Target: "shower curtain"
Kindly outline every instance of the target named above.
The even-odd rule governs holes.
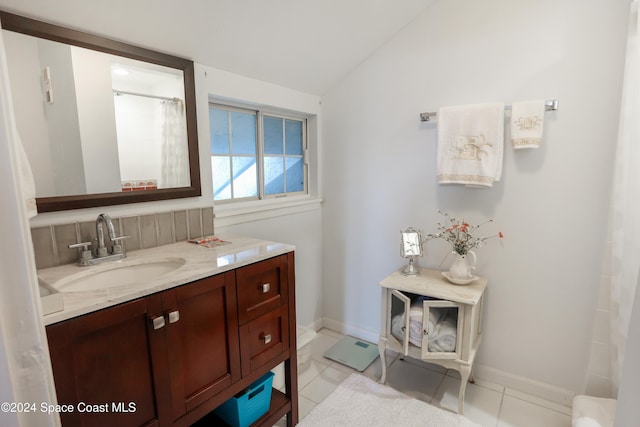
[[[189,164],[187,141],[186,122],[184,112],[184,103],[180,101],[164,101],[162,104],[162,119],[161,172],[160,179],[158,184],[158,188],[185,187],[190,185]]]
[[[0,250],[0,402],[13,402],[20,403],[33,402],[40,408],[41,403],[56,404],[55,390],[48,352],[45,328],[42,319],[34,256],[25,201],[25,182],[20,176],[19,138],[16,129],[3,38],[0,30],[0,183],[0,204],[0,234],[3,238],[3,244]],[[0,426],[53,427],[60,425],[59,416],[37,410],[32,412],[24,411],[10,412],[4,404],[0,413]]]
[[[638,29],[638,0],[634,0],[631,6],[623,91],[617,149],[614,173],[614,183],[612,195],[612,216],[611,220],[612,232],[611,310],[612,378],[614,396],[617,395],[629,328],[631,313],[640,271],[640,119],[640,44]]]

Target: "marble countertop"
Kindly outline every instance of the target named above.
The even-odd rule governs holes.
[[[43,315],[45,326],[125,302],[194,281],[290,252],[296,248],[292,245],[239,236],[218,236],[222,239],[232,243],[212,248],[204,247],[193,243],[181,242],[148,249],[130,252],[125,259],[87,267],[83,267],[73,264],[39,270],[38,278],[56,290],[56,283],[67,283],[70,278],[78,278],[118,268],[173,259],[184,259],[184,264],[172,271],[159,276],[140,280],[133,285],[119,286],[104,289],[70,292],[61,292],[64,303],[64,310]]]
[[[402,274],[400,270],[395,271],[391,275],[379,282],[380,286],[385,288],[396,289],[421,295],[427,295],[436,298],[474,305],[478,303],[487,285],[487,279],[481,277],[469,284],[465,285],[459,285],[451,283],[444,278],[441,271],[424,268],[420,268],[420,275],[416,276],[407,276]]]

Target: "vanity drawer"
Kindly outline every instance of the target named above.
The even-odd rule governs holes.
[[[236,274],[238,301],[238,309],[239,323],[243,324],[267,313],[285,304],[288,299],[288,256],[283,255],[237,269]]]
[[[240,326],[240,346],[242,371],[243,377],[256,370],[266,363],[280,355],[288,349],[289,345],[288,310],[288,305],[283,305],[277,309],[263,315],[252,321]]]

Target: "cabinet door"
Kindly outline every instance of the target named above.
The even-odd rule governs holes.
[[[397,290],[389,290],[388,295],[388,307],[389,313],[385,314],[390,320],[388,324],[389,329],[386,334],[389,340],[394,344],[403,349],[403,354],[408,356],[410,339],[410,322],[411,318],[410,314],[411,302],[409,297]]]
[[[235,277],[234,272],[228,272],[185,285],[162,293],[163,306],[167,323],[166,332],[169,358],[173,414],[176,419],[213,396],[229,387],[233,383],[240,379],[240,363],[236,301]]]
[[[423,302],[423,319],[422,324],[426,332],[423,336],[422,341],[422,359],[459,359],[461,354],[462,328],[464,321],[464,314],[463,305],[454,302],[442,300],[427,300]]]
[[[86,426],[96,427],[129,426],[161,426],[170,423],[168,402],[160,401],[155,398],[163,394],[160,388],[166,384],[167,375],[163,357],[166,351],[162,330],[154,330],[151,318],[163,315],[158,310],[160,306],[158,296],[133,301],[46,327],[57,395],[59,403],[73,405],[74,411],[70,413],[61,413],[63,427]]]

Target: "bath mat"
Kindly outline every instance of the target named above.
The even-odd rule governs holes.
[[[324,353],[324,357],[338,362],[353,368],[360,372],[364,371],[379,355],[379,353],[377,345],[349,336],[345,336],[336,344]]]
[[[314,408],[310,412],[297,426],[302,427],[334,427],[338,426],[351,427],[389,426],[418,427],[432,426],[437,427],[445,426],[450,427],[482,427],[465,417],[436,407],[408,396],[389,387],[378,383],[362,375],[353,373],[346,379],[324,400]]]

